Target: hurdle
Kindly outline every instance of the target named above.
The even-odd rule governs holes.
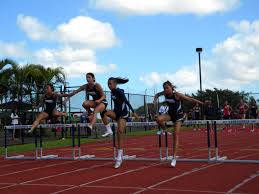
[[[215,145],[217,145],[216,155],[215,160],[216,163],[232,163],[255,164],[259,164],[259,160],[248,160],[232,159],[228,159],[228,157],[227,156],[221,157],[218,156],[218,139],[217,134],[218,128],[217,130],[217,125],[228,124],[236,125],[239,124],[254,124],[259,123],[259,119],[240,119],[238,120],[215,120],[214,122],[215,126],[214,131],[215,129],[214,135],[215,141]]]
[[[4,144],[5,154],[4,158],[8,160],[35,160],[37,156],[38,152],[37,145],[37,140],[35,136],[34,135],[35,149],[35,156],[26,156],[22,155],[8,156],[8,150],[7,135],[7,130],[9,129],[8,127],[4,127]],[[15,127],[14,125],[13,127]]]
[[[95,160],[99,161],[97,160],[104,161],[112,161],[116,160],[116,150],[115,133],[115,125],[113,122],[112,127],[113,135],[112,139],[113,149],[113,157],[96,157],[95,155],[91,155],[87,154],[86,155],[82,155],[81,144],[81,138],[80,127],[83,125],[79,124],[77,125],[78,127],[78,136],[77,134],[78,142],[78,156],[74,158],[76,159],[74,160]],[[94,125],[99,126],[103,124],[97,123]]]
[[[210,163],[214,161],[212,157],[211,159],[211,151],[210,134],[210,124],[211,120],[186,120],[188,121],[184,121],[184,125],[191,125],[198,124],[202,125],[206,124],[207,126],[207,144],[208,154],[208,158],[195,159],[193,158],[181,158],[180,156],[176,156],[177,163],[178,162],[203,162]],[[161,161],[171,161],[173,157],[172,154],[170,157],[169,155],[168,138],[168,132],[165,132],[165,157],[163,157],[162,156]],[[167,122],[167,125],[173,125],[173,123],[171,122]]]
[[[37,129],[39,129],[39,136],[35,131],[34,135],[35,155],[31,157],[27,157],[23,155],[12,156],[8,156],[8,152],[7,135],[7,131],[8,129],[12,129],[13,126],[6,126],[4,127],[5,133],[5,159],[10,160],[76,160],[75,149],[75,133],[74,135],[75,129],[74,124],[40,124]],[[51,129],[56,128],[58,127],[71,128],[72,130],[72,136],[71,140],[72,144],[72,150],[71,157],[62,157],[55,154],[51,155],[44,155],[43,152],[42,128],[47,128]],[[22,125],[18,126],[16,126],[16,129],[19,127],[19,129],[30,129],[31,127],[31,125]],[[39,143],[38,141],[39,138]]]
[[[38,137],[35,133],[35,157],[25,157],[22,155],[8,157],[7,144],[6,142],[6,151],[5,158],[8,159],[16,159],[25,160],[29,159],[34,160],[109,160],[113,161],[116,160],[116,144],[115,127],[117,127],[117,123],[111,123],[113,132],[112,140],[113,152],[113,156],[107,157],[108,158],[100,157],[96,157],[94,154],[90,155],[86,153],[82,153],[81,146],[81,135],[80,131],[81,127],[86,127],[89,125],[86,123],[79,123],[76,125],[78,129],[77,137],[78,143],[77,147],[79,152],[76,152],[75,139],[75,124],[40,124],[37,129],[40,129],[39,137],[40,141],[40,144],[38,148]],[[56,127],[72,128],[72,137],[71,142],[72,150],[71,157],[61,157],[55,154],[51,155],[44,155],[43,152],[42,139],[42,135],[41,130],[44,128],[58,128]],[[124,155],[123,158],[125,160],[148,161],[168,161],[172,159],[172,156],[169,156],[168,150],[168,135],[166,132],[165,139],[165,157],[163,157],[162,140],[162,136],[158,135],[159,156],[155,158],[138,157],[137,155]],[[183,162],[212,162],[211,158],[210,141],[210,130],[208,123],[212,121],[204,120],[198,120],[194,121],[186,121],[183,123],[187,125],[200,124],[207,124],[208,136],[207,135],[208,141],[208,158],[203,159],[183,158],[179,157],[176,161]],[[126,126],[130,127],[157,126],[157,122],[127,122]],[[15,128],[19,127],[21,129],[30,129],[32,125],[20,125]],[[5,130],[12,129],[13,126],[5,126]],[[95,127],[102,126],[104,125],[100,123],[95,123]],[[168,122],[167,125],[173,125],[173,122]],[[39,155],[38,150],[41,150]],[[7,141],[7,138],[4,139]]]

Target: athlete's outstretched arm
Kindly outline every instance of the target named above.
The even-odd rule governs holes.
[[[154,106],[155,106],[158,98],[163,95],[164,95],[164,91],[162,91],[158,93],[154,96],[154,98],[153,102]]]
[[[188,101],[194,103],[198,103],[202,105],[204,104],[204,103],[198,100],[191,97],[185,96],[184,94],[180,93],[177,92],[176,94],[179,99],[181,100]]]
[[[82,85],[82,86],[78,88],[78,89],[73,91],[73,92],[66,94],[64,94],[56,93],[57,97],[68,97],[69,98],[84,90],[86,86],[87,85]]]

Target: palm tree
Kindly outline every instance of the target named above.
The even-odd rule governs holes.
[[[37,64],[29,64],[22,66],[20,66],[11,59],[5,59],[0,62],[0,84],[5,85],[3,86],[8,86],[10,95],[6,95],[10,98],[8,99],[14,99],[18,98],[21,103],[26,95],[31,97],[29,97],[31,104],[39,99],[38,93],[44,93],[44,86],[48,83],[56,84],[60,84],[65,85],[65,74],[61,67],[53,68],[45,68],[44,66]],[[34,98],[33,92],[37,94]],[[3,99],[1,96],[1,104]],[[1,87],[3,91],[3,87]]]

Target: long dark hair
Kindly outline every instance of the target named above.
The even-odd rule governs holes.
[[[130,80],[127,78],[115,77],[111,77],[107,80],[110,81],[111,81],[111,80],[118,84],[124,84],[128,82]]]
[[[54,92],[55,89],[54,88],[53,84],[49,83],[45,85],[47,86],[45,87],[50,86],[52,91]]]
[[[14,116],[17,116],[17,109],[13,109],[12,112]]]
[[[172,84],[168,79],[167,81],[163,83],[163,87],[164,89],[166,85],[170,85],[168,86],[172,87],[173,91],[176,87],[176,86]]]
[[[92,77],[94,82],[95,82],[95,75],[93,73],[89,72],[86,74],[86,76],[89,75]]]

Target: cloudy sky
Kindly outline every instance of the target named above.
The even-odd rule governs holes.
[[[202,70],[203,88],[219,88],[259,92],[259,1],[245,0],[129,0],[11,0],[1,0],[0,22],[1,26],[0,35],[0,58],[12,58],[21,64],[32,63],[39,63],[48,67],[55,67],[60,66],[64,68],[70,85],[82,85],[85,81],[85,72],[94,72],[98,81],[107,89],[107,79],[111,76],[129,77],[130,82],[122,87],[131,92],[138,93],[146,92],[153,94],[154,89],[160,90],[163,82],[170,79],[177,87],[179,91],[190,93],[199,89],[198,56],[194,49],[201,46],[204,50],[201,55],[202,63]]]

